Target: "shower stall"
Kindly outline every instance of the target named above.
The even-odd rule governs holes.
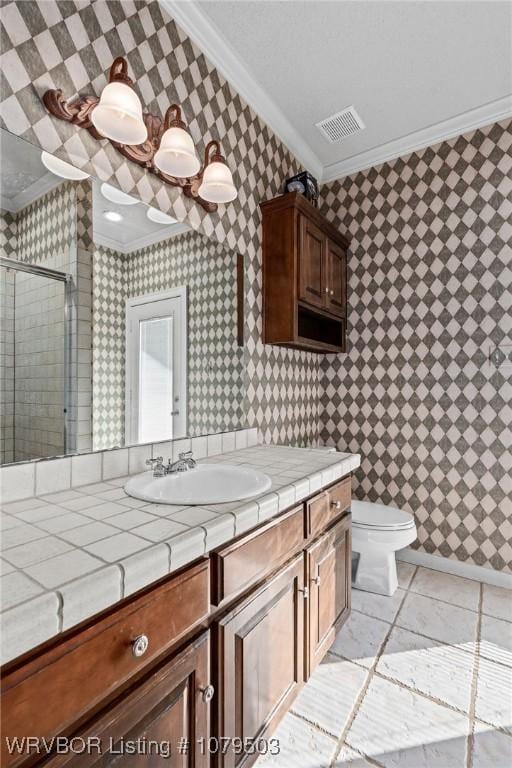
[[[70,360],[71,276],[64,272],[1,256],[0,261],[0,296],[1,352],[0,356],[1,420],[0,464],[64,454],[71,451],[69,424],[69,414],[71,383],[70,374]]]

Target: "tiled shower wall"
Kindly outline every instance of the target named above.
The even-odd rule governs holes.
[[[510,454],[512,443],[512,364],[495,365],[488,356],[495,345],[512,342],[512,122],[507,120],[324,186],[322,211],[333,221],[340,221],[351,242],[349,262],[348,355],[324,358],[322,365],[321,438],[343,451],[361,452],[362,464],[355,477],[355,497],[397,506],[413,513],[418,527],[417,547],[429,553],[509,572],[512,568],[512,488]]]
[[[0,266],[0,464],[14,461],[14,273]],[[4,212],[0,212],[0,225],[5,221]]]
[[[84,168],[95,175],[186,222],[245,256],[245,324],[246,342],[244,353],[246,412],[250,424],[259,427],[265,441],[310,443],[318,438],[319,358],[315,354],[262,345],[261,218],[258,202],[271,198],[282,191],[284,179],[301,169],[294,157],[156,2],[95,2],[39,3],[29,0],[3,3],[1,13],[5,75],[2,83],[1,124],[17,135]],[[116,153],[107,142],[97,142],[85,131],[50,117],[39,99],[46,88],[61,87],[66,95],[101,91],[114,56],[126,55],[131,73],[135,75],[142,100],[149,110],[161,114],[174,100],[180,103],[199,152],[212,137],[220,139],[239,192],[238,199],[210,216],[180,192],[165,185]]]
[[[90,275],[91,261],[79,232],[87,222],[91,196],[87,183],[76,184],[65,182],[15,214],[2,211],[2,253],[19,261],[62,271],[71,275],[70,342],[70,372],[68,410],[68,448],[91,448],[90,394],[91,390]],[[14,388],[9,391],[7,408],[13,408],[12,431],[12,450],[3,457],[6,462],[62,454],[64,450],[64,373],[65,335],[68,331],[65,325],[64,310],[65,298],[64,283],[14,270],[10,273],[12,282],[13,326],[11,338]],[[9,378],[10,373],[8,367],[2,373],[3,378]],[[84,389],[87,396],[87,405],[83,399]]]
[[[102,247],[95,247],[93,265],[93,345],[94,355],[93,378],[93,442],[95,450],[124,444],[125,393],[125,313],[126,299],[185,285],[188,289],[188,434],[197,435],[236,429],[245,425],[244,406],[243,350],[237,346],[236,281],[236,254],[212,239],[192,231],[129,254],[121,254]]]

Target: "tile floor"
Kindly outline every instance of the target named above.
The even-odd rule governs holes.
[[[399,563],[399,590],[390,598],[352,590],[352,615],[334,642],[325,660],[317,669],[274,734],[280,742],[280,755],[260,757],[256,768],[370,768],[377,765],[386,768],[512,768],[512,592],[416,566]]]

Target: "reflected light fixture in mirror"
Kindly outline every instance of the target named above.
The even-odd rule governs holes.
[[[200,169],[200,161],[197,156],[192,138],[186,129],[185,124],[181,118],[181,108],[174,103],[167,110],[164,121],[164,132],[160,141],[160,145],[154,157],[154,163],[157,168],[164,173],[179,178],[189,178],[195,176]]]
[[[225,203],[233,201],[237,196],[237,191],[234,185],[232,175],[224,157],[220,153],[220,146],[216,141],[212,141],[207,146],[205,152],[205,167],[202,176],[202,181],[199,187],[198,192],[203,199],[213,203]],[[215,149],[214,154],[210,155],[211,149]]]
[[[64,179],[77,181],[89,178],[89,174],[58,158],[42,150],[41,155],[41,160],[44,166],[52,173]]]
[[[127,61],[121,57],[114,59],[110,72],[109,82],[102,91],[99,101],[91,113],[90,118],[93,125],[102,136],[118,143],[132,145],[139,145],[146,141],[148,134],[144,121],[141,102],[133,89],[133,84],[127,73]]]
[[[104,211],[103,214],[104,218],[111,222],[117,223],[123,220],[123,216],[119,213],[115,211]]]
[[[101,183],[101,195],[110,202],[120,205],[125,205],[129,206],[137,204],[139,202],[137,199],[106,183]]]
[[[178,221],[167,214],[153,207],[149,207],[146,214],[148,219],[154,223],[164,225],[169,225],[176,224]]]

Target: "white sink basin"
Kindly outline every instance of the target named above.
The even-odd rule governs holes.
[[[170,474],[162,478],[153,478],[153,473],[149,471],[131,478],[124,487],[125,492],[130,496],[153,503],[191,505],[201,505],[222,503],[248,499],[263,493],[271,487],[271,479],[263,473],[249,468],[226,464],[199,464],[196,468],[183,472]]]

